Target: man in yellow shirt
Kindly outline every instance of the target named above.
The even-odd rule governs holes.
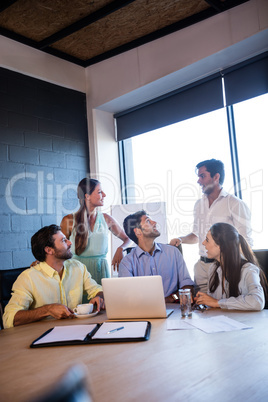
[[[3,317],[4,328],[30,323],[51,316],[56,319],[69,318],[75,317],[73,310],[78,304],[82,303],[83,292],[87,292],[90,303],[96,304],[98,312],[104,305],[102,287],[95,282],[91,277],[85,266],[77,260],[72,259],[72,253],[70,249],[72,243],[65,236],[61,231],[60,227],[56,225],[51,225],[43,228],[33,235],[31,240],[32,252],[35,258],[40,262],[36,265],[22,272],[14,283],[12,288],[13,294],[5,310]]]

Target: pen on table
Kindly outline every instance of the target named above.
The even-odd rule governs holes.
[[[110,333],[116,332],[120,330],[124,329],[124,327],[118,327],[120,328],[116,328],[107,332],[107,334],[112,334]]]

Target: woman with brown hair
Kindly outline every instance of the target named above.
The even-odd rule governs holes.
[[[72,241],[72,247],[73,257],[85,264],[93,279],[100,283],[103,277],[110,277],[110,271],[106,257],[108,250],[108,229],[123,242],[121,246],[117,248],[112,260],[112,266],[118,270],[119,264],[123,256],[123,250],[130,245],[131,242],[124,231],[112,217],[105,213],[98,212],[98,207],[103,206],[106,194],[102,191],[101,184],[98,180],[93,179],[83,178],[78,185],[77,193],[80,204],[80,208],[76,213],[67,215],[62,219],[61,228],[66,237]]]
[[[198,292],[195,298],[196,304],[203,304],[212,307],[219,307],[223,309],[254,310],[263,310],[265,303],[265,296],[267,289],[267,281],[264,273],[260,267],[250,247],[244,238],[232,225],[225,223],[216,223],[210,229],[203,244],[207,251],[207,257],[216,260],[211,266],[209,272],[209,279],[208,294],[202,292]]]

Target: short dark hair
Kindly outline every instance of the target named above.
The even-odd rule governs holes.
[[[57,225],[53,224],[49,226],[46,226],[42,228],[32,236],[31,240],[31,244],[32,252],[34,256],[38,261],[42,262],[46,260],[46,256],[45,247],[54,247],[54,240],[53,236],[58,233],[62,229]]]
[[[224,181],[225,175],[224,165],[222,161],[214,159],[209,159],[211,160],[206,160],[201,162],[196,165],[196,169],[200,169],[201,167],[205,166],[207,171],[210,173],[211,177],[214,177],[216,173],[219,173],[220,176],[219,183],[222,185]]]
[[[147,215],[146,211],[142,210],[141,211],[137,211],[136,213],[128,215],[124,220],[123,225],[125,232],[130,239],[137,244],[138,244],[138,239],[134,231],[134,229],[139,227],[141,220],[142,216]]]

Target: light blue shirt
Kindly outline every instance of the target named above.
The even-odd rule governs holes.
[[[194,286],[194,283],[191,278],[183,258],[180,252],[176,247],[159,243],[155,243],[155,248],[152,255],[144,251],[138,246],[137,246],[127,255],[123,258],[119,266],[119,277],[140,276],[144,276],[161,275],[163,283],[164,293],[165,297],[177,292],[179,288],[186,286]]]

